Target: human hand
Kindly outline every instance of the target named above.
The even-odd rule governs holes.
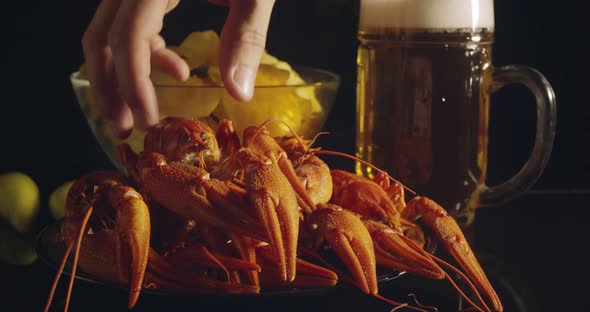
[[[121,137],[129,136],[134,124],[143,130],[159,121],[158,106],[155,90],[150,75],[152,65],[180,80],[185,81],[189,76],[189,67],[181,57],[167,48],[164,40],[159,34],[162,29],[164,15],[176,7],[180,0],[102,0],[82,39],[86,67],[91,89],[99,114],[109,122],[113,131]],[[248,101],[253,95],[253,88],[257,70],[265,45],[267,31],[274,0],[209,0],[213,3],[230,7],[229,13],[221,34],[220,45],[220,72],[225,87],[232,96],[241,101]]]

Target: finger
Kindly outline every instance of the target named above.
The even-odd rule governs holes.
[[[132,111],[134,121],[140,129],[144,129],[158,122],[158,112],[157,101],[154,88],[150,78],[150,59],[151,51],[150,42],[151,38],[157,36],[163,25],[163,18],[168,6],[168,1],[140,0],[124,0],[116,16],[109,35],[109,43],[112,49],[116,75],[120,93]]]
[[[128,133],[132,126],[132,121],[129,114],[125,115],[125,105],[117,90],[113,65],[112,62],[112,54],[110,49],[107,45],[107,34],[119,7],[120,1],[114,0],[104,0],[100,4],[93,18],[83,36],[82,41],[85,63],[91,90],[98,114],[110,123],[113,131],[119,136],[124,136]]]
[[[165,10],[165,13],[167,13],[174,9],[178,4],[179,4],[180,0],[168,0],[167,6]]]
[[[222,32],[220,43],[220,68],[222,79],[229,93],[235,98],[242,101],[247,101],[252,98],[254,83],[262,54],[264,50],[266,39],[266,35],[274,2],[274,0],[230,0],[230,11]]]
[[[118,102],[111,102],[104,106],[102,113],[104,117],[108,122],[108,126],[115,135],[120,138],[123,139],[127,138],[131,133],[133,129],[133,118],[132,113],[128,105],[126,105],[119,95],[117,98]],[[113,78],[112,88],[116,88],[116,82]]]
[[[157,36],[152,38],[150,42],[151,56],[151,64],[157,68],[165,72],[174,78],[181,81],[187,80],[190,74],[190,69],[186,61],[179,56],[176,52],[166,48],[164,39],[160,36]]]

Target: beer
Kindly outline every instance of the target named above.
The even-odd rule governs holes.
[[[433,198],[457,216],[465,217],[470,223],[478,197],[477,188],[485,183],[487,156],[487,138],[491,65],[491,50],[494,34],[492,1],[451,1],[427,0],[403,2],[405,1],[362,1],[359,31],[357,94],[357,156],[383,169],[419,194]],[[357,162],[357,173],[371,177],[375,174],[371,168]],[[478,4],[479,16],[473,16],[473,3]]]

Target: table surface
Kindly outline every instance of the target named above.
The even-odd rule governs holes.
[[[478,210],[472,233],[474,250],[501,296],[507,311],[561,311],[583,305],[583,289],[576,286],[588,279],[590,258],[584,249],[587,225],[586,218],[590,192],[580,191],[560,191],[540,192],[529,192],[505,206]],[[134,311],[157,311],[172,309],[176,311],[204,311],[263,310],[312,311],[330,308],[339,311],[390,311],[392,307],[379,300],[362,294],[354,288],[343,286],[331,290],[296,294],[253,296],[200,296],[173,299],[169,297],[142,295]],[[19,266],[0,264],[3,288],[1,307],[11,307],[20,311],[40,311],[46,300],[54,271],[43,262],[38,260],[30,266]],[[457,311],[457,300],[445,282],[423,280],[411,277],[381,285],[380,293],[386,297],[408,302],[413,301],[407,294],[415,294],[422,303],[437,305],[440,311]],[[74,287],[71,311],[126,311],[126,292],[94,284],[77,282]],[[66,283],[63,279],[56,295],[53,311],[62,310]]]

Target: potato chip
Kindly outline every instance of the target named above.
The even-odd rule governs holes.
[[[220,104],[213,113],[217,118],[227,118],[232,120],[236,129],[241,136],[243,128],[250,125],[259,125],[268,119],[277,119],[283,121],[299,133],[303,133],[304,128],[313,125],[313,116],[319,116],[323,109],[315,95],[315,85],[306,86],[304,81],[301,77],[288,63],[284,62],[264,51],[260,63],[255,82],[256,89],[253,98],[247,103],[239,103],[225,92]],[[290,131],[282,123],[272,123],[267,126],[272,135],[289,135]],[[218,66],[213,66],[208,69],[208,75],[213,82],[222,85],[221,75]]]
[[[279,62],[279,59],[271,55],[265,50],[264,50],[262,55],[261,57],[260,64],[273,65]]]
[[[219,37],[215,31],[211,30],[201,31],[193,32],[187,36],[177,49],[176,52],[187,61],[190,69],[209,66],[218,64],[218,57]]]
[[[181,82],[164,73],[158,71],[154,71],[151,77],[154,82],[159,105],[161,118],[168,116],[190,116],[196,118],[206,117],[214,111],[220,100],[223,88],[207,88],[215,85],[208,81],[195,76],[191,76],[185,81]]]
[[[213,66],[208,67],[207,71],[207,75],[209,79],[212,83],[217,85],[219,86],[223,86],[223,82],[221,78],[220,70],[218,66],[215,65]]]
[[[288,77],[283,85],[296,86],[305,85],[305,82],[295,70],[286,62],[280,60],[264,51],[261,60],[261,70],[259,70],[259,74],[262,69],[263,65],[272,65],[274,68],[285,71],[289,73]],[[295,89],[296,94],[304,99],[311,101],[311,112],[315,113],[319,113],[323,110],[321,106],[315,95],[315,87],[311,86],[307,86],[303,87],[299,87]]]
[[[251,125],[259,125],[270,119],[277,119],[282,121],[289,125],[295,132],[302,133],[302,127],[305,123],[307,118],[311,114],[312,104],[310,100],[301,97],[296,94],[294,89],[289,87],[271,87],[257,89],[251,101],[247,103],[239,103],[226,93],[222,98],[219,107],[212,113],[216,116],[232,120],[237,132],[241,135],[244,128]],[[289,135],[291,132],[283,124],[277,123],[271,123],[267,127],[273,136]]]
[[[255,86],[285,86],[290,76],[290,71],[278,68],[273,65],[261,64],[258,70],[255,83]]]

